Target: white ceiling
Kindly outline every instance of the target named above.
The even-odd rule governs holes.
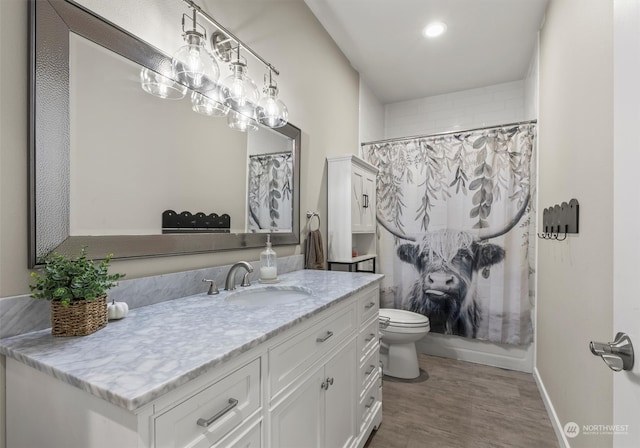
[[[548,0],[305,0],[306,3],[381,102],[385,104],[524,79],[527,73]],[[421,34],[425,24],[435,20],[447,23],[447,33],[436,39],[427,39]]]

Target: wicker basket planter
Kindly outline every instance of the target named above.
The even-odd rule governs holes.
[[[106,326],[108,321],[106,294],[92,301],[80,300],[74,300],[66,307],[62,305],[60,301],[51,301],[51,321],[52,335],[57,336],[82,336],[91,334]]]

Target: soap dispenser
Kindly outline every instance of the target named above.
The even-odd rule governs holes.
[[[260,257],[260,282],[273,283],[277,282],[277,256],[275,252],[271,247],[270,234],[266,236],[267,238],[265,250],[261,252]]]

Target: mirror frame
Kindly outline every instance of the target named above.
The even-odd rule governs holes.
[[[265,240],[265,233],[160,234],[154,235],[70,236],[70,143],[69,92],[69,33],[73,32],[149,69],[163,73],[171,66],[171,57],[133,35],[71,0],[30,0],[30,125],[29,148],[29,268],[37,266],[41,257],[53,251],[65,254],[77,254],[82,246],[87,246],[88,256],[93,259],[101,259],[113,252],[113,260],[206,253],[215,251],[262,247]],[[295,245],[300,243],[300,158],[301,130],[288,123],[284,128],[273,129],[294,140],[294,154],[292,232],[273,232],[271,239],[274,245]]]

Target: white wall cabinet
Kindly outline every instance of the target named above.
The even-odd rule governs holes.
[[[132,412],[101,399],[11,358],[7,358],[7,442],[9,447],[30,446],[104,448],[119,446],[146,448],[183,447],[218,448],[248,447],[253,448],[269,447],[276,448],[330,447],[361,448],[382,419],[378,354],[377,320],[379,301],[379,286],[370,286],[302,323]],[[74,422],[72,431],[60,429],[69,427],[68,422]]]
[[[327,158],[328,168],[328,262],[351,263],[370,258],[376,254],[376,181],[377,169],[373,166],[353,155],[331,157]]]

